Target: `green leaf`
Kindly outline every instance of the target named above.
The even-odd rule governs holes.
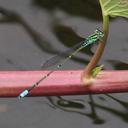
[[[92,77],[95,78],[99,72],[103,69],[104,65],[102,65],[95,67],[92,71]]]
[[[100,0],[101,7],[102,9],[103,15],[107,16],[108,15],[113,17],[120,16],[127,18],[128,18],[128,0]]]

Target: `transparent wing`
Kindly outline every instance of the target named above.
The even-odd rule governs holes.
[[[82,41],[81,42],[77,44],[65,51],[60,53],[61,54],[56,55],[51,58],[47,60],[46,61],[42,66],[43,69],[45,69],[45,68],[53,66],[59,63],[65,58],[66,58],[73,52],[77,49],[81,47],[82,45],[86,40]]]

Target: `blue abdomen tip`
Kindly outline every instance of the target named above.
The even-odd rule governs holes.
[[[19,96],[19,98],[23,98],[24,97],[28,94],[28,90],[26,90],[22,92]]]

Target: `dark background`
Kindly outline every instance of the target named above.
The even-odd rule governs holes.
[[[102,22],[101,10],[98,1],[90,0],[20,0],[1,0],[0,3],[0,70],[40,70],[43,63],[49,58],[74,45],[93,32],[97,27],[101,28]],[[51,128],[85,128],[102,127],[106,128],[110,127],[114,128],[118,127],[119,128],[127,127],[128,121],[128,103],[127,101],[128,97],[127,93],[121,94],[102,95],[88,96],[77,96],[55,97],[26,98],[20,101],[16,98],[0,99],[0,126],[7,128],[40,128],[44,127]],[[128,20],[121,18],[117,18],[115,19],[111,19],[109,37],[103,56],[99,63],[100,64],[104,64],[106,70],[128,70]],[[73,59],[66,63],[62,69],[83,69],[87,64],[95,51],[96,46],[89,46],[83,50],[78,54]]]

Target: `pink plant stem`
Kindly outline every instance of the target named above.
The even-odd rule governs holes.
[[[86,85],[81,82],[81,76],[82,70],[69,70],[65,71],[56,71],[43,81],[42,81],[40,85],[31,91],[29,96],[49,96],[68,95],[78,95],[107,93],[111,93],[128,92],[128,70],[112,71],[104,71],[100,72],[96,78],[94,79],[90,85]],[[0,71],[0,97],[17,97],[21,92],[29,87],[42,77],[42,75],[44,75],[49,72],[47,71]]]

